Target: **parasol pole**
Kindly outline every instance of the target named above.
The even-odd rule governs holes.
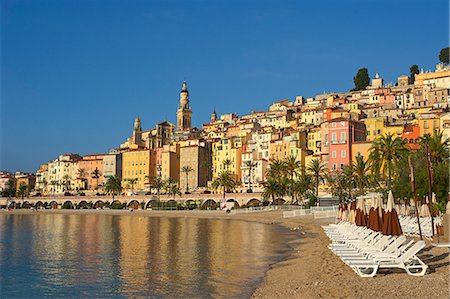
[[[417,221],[421,240],[423,239],[422,234],[420,221],[419,214],[419,209],[417,205],[418,201],[416,197],[415,188],[414,172],[414,168],[410,156],[408,156],[408,159],[410,171],[411,190],[412,190],[413,197],[415,204]]]
[[[434,215],[431,202],[432,200],[432,195],[433,175],[433,171],[432,167],[431,156],[428,144],[426,144],[427,159],[428,173],[428,179],[429,199],[428,204],[430,211],[431,216],[432,234],[433,238],[435,234],[434,221]]]

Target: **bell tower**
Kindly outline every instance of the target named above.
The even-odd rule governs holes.
[[[142,141],[142,131],[140,119],[139,117],[136,117],[134,124],[132,138],[132,144],[141,145]]]
[[[177,112],[177,129],[179,130],[183,130],[191,128],[191,124],[192,112],[189,105],[189,94],[187,88],[186,81],[184,81],[183,84],[182,89],[180,93],[180,101],[179,106]]]

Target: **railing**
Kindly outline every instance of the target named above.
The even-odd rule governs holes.
[[[313,215],[315,219],[335,217],[338,209],[338,206],[333,206],[329,207],[312,207],[309,209],[303,209],[299,210],[289,211],[283,213],[283,218],[287,218],[296,217],[302,216]]]

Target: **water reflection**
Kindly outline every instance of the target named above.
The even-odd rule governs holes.
[[[284,244],[289,233],[273,226],[239,221],[186,218],[92,215],[68,215],[38,214],[34,215],[0,215],[0,297],[40,297],[44,296],[73,297],[248,297],[270,263],[279,258],[287,248]]]

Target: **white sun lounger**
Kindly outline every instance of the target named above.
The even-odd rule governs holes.
[[[379,268],[399,268],[404,269],[409,275],[418,276],[423,276],[426,272],[428,266],[421,261],[416,255],[417,253],[425,247],[425,241],[419,241],[401,255],[398,257],[394,258],[376,259],[378,258],[363,260],[365,261],[357,260],[348,260],[348,264],[359,276],[364,277],[374,277],[376,274]]]

